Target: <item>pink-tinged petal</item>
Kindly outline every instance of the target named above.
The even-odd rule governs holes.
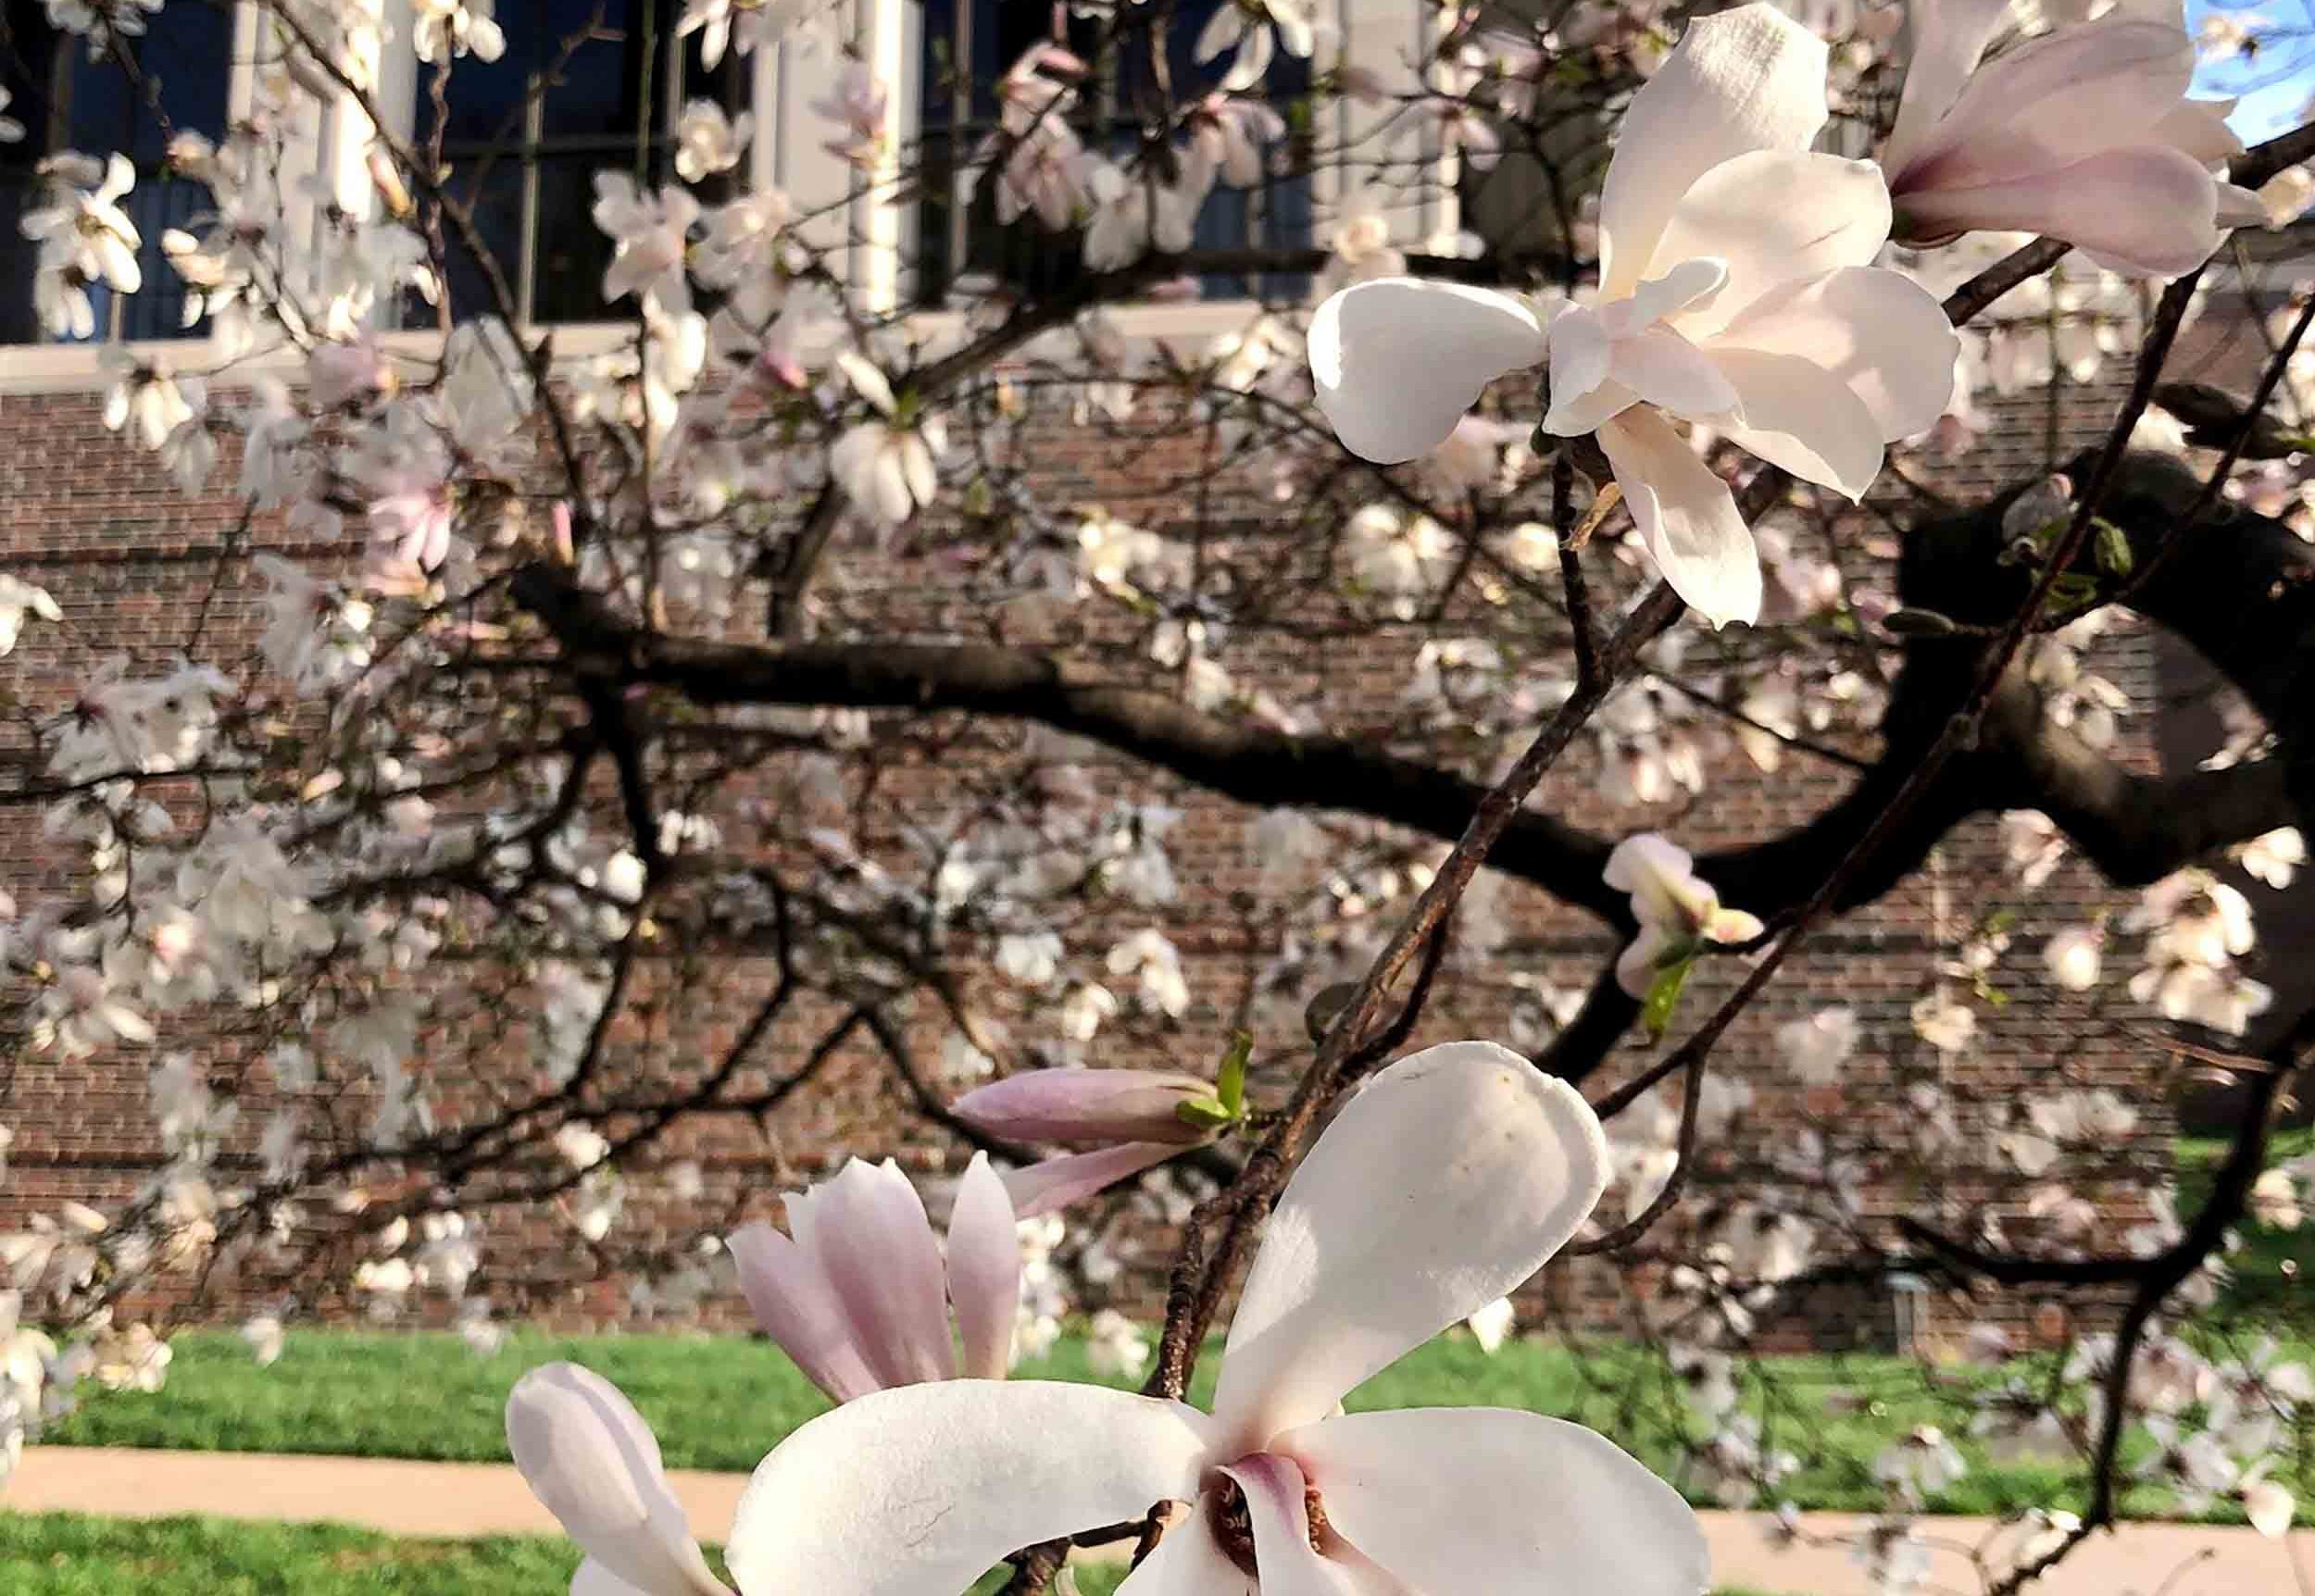
[[[1616,967],[1619,985],[1629,996],[1645,1000],[1654,985],[1672,940],[1671,935],[1656,924],[1642,925],[1635,938],[1620,952]]]
[[[849,1160],[834,1178],[813,1190],[807,1205],[790,1201],[791,1230],[813,1253],[831,1282],[852,1327],[853,1339],[870,1370],[885,1387],[954,1378],[955,1365],[939,1247],[918,1193],[891,1160],[875,1166],[857,1158]],[[809,1217],[799,1230],[795,1216],[800,1206],[808,1206]]]
[[[1736,156],[1760,149],[1807,150],[1825,120],[1826,44],[1768,3],[1756,3],[1692,21],[1662,67],[1634,95],[1619,131],[1600,199],[1602,299],[1606,303],[1629,296],[1642,279],[1678,263],[1656,260],[1658,240],[1679,200],[1703,173]]]
[[[1526,1412],[1476,1408],[1398,1410],[1332,1418],[1281,1437],[1277,1449],[1295,1458],[1319,1493],[1333,1528],[1407,1585],[1426,1592],[1550,1591],[1622,1596],[1699,1596],[1709,1585],[1709,1554],[1697,1519],[1677,1492],[1607,1440],[1581,1427]]]
[[[1371,462],[1393,464],[1419,457],[1442,444],[1491,382],[1508,372],[1540,363],[1546,354],[1544,333],[1533,312],[1509,295],[1452,284],[1389,277],[1358,284],[1329,297],[1314,313],[1307,343],[1319,406],[1347,449]]]
[[[1490,1042],[1462,1041],[1422,1050],[1376,1075],[1346,1103],[1295,1170],[1270,1221],[1231,1328],[1215,1401],[1216,1420],[1232,1445],[1253,1451],[1276,1431],[1322,1416],[1352,1389],[1412,1349],[1519,1285],[1553,1255],[1591,1211],[1607,1181],[1606,1142],[1592,1111],[1570,1087],[1540,1073],[1520,1055]]]
[[[767,1224],[757,1221],[732,1233],[726,1243],[736,1266],[740,1286],[759,1326],[822,1391],[840,1403],[882,1388],[852,1341],[848,1320],[832,1285],[811,1254]]]
[[[1239,1486],[1247,1506],[1262,1596],[1353,1596],[1353,1588],[1341,1570],[1312,1548],[1304,1478],[1296,1465],[1288,1458],[1258,1452],[1220,1470]]]
[[[2212,166],[2244,153],[2245,145],[2224,119],[2234,102],[2182,101],[2157,122],[2150,134],[2150,141],[2176,147],[2202,165]]]
[[[1681,200],[1666,228],[1658,254],[1670,258],[1710,256],[1725,262],[1727,283],[1708,303],[1680,314],[1673,323],[1685,336],[1702,342],[1777,285],[1846,267],[1870,265],[1886,241],[1891,224],[1890,200],[1881,171],[1874,164],[1808,152],[1760,151],[1733,158],[1703,175]]]
[[[1932,132],[1961,94],[2009,6],[2010,0],[1911,0],[1908,9],[1912,45],[1895,125],[1882,162],[1892,174],[1901,172],[1926,145]]]
[[[1157,1141],[1189,1145],[1208,1140],[1208,1131],[1183,1121],[1177,1110],[1183,1102],[1212,1095],[1213,1084],[1190,1075],[1130,1069],[1070,1067],[1025,1071],[976,1089],[957,1100],[952,1109],[960,1119],[994,1136],[1014,1141],[1100,1143],[1122,1141]]]
[[[569,1590],[570,1596],[651,1596],[650,1592],[627,1581],[603,1563],[587,1557],[574,1573]]]
[[[1207,1421],[1192,1408],[1095,1386],[1053,1382],[952,1380],[881,1391],[822,1415],[794,1432],[759,1465],[737,1509],[725,1559],[745,1596],[928,1596],[965,1591],[995,1562],[1029,1544],[1143,1515],[1158,1501],[1193,1499],[1207,1453]]]
[[[2216,201],[2215,224],[2222,230],[2243,227],[2276,225],[2261,193],[2221,180],[2214,183]]]
[[[1755,622],[1762,597],[1762,581],[1757,548],[1728,488],[1661,415],[1646,405],[1635,405],[1598,428],[1596,434],[1651,557],[1678,594],[1717,628],[1732,621]]]
[[[1178,1154],[1183,1149],[1178,1144],[1159,1142],[1128,1142],[1091,1152],[1061,1155],[1007,1172],[1002,1178],[1019,1217],[1026,1219],[1059,1209]]]
[[[1016,1211],[984,1153],[976,1153],[959,1183],[950,1218],[945,1259],[948,1294],[954,1307],[962,1352],[958,1372],[966,1378],[1002,1379],[1010,1368],[1012,1338],[1020,1303],[1020,1253]]]
[[[2045,34],[1989,60],[1973,74],[1947,116],[1890,183],[1894,193],[2041,169],[2093,155],[2144,131],[2150,111],[2178,106],[2192,78],[2196,52],[2178,25],[2115,18]]]
[[[2211,176],[2190,157],[2172,148],[2147,145],[2109,151],[2061,167],[1966,188],[1932,187],[1897,195],[1899,236],[1920,240],[1942,239],[1974,231],[2019,231],[2043,233],[2067,242],[2116,270],[2135,275],[2172,277],[2203,263],[2217,246],[2215,186]]]
[[[510,1453],[529,1487],[586,1553],[644,1596],[719,1596],[726,1588],[711,1575],[665,1477],[658,1446],[649,1428],[616,1387],[584,1367],[564,1362],[536,1368],[519,1380],[507,1402],[506,1423]]]
[[[1718,418],[1738,409],[1739,395],[1711,359],[1682,336],[1667,328],[1654,327],[1633,337],[1618,340],[1612,347],[1610,370],[1614,381],[1631,390],[1642,400],[1688,419]]]
[[[1221,1550],[1209,1527],[1207,1503],[1201,1500],[1187,1516],[1169,1529],[1155,1550],[1118,1588],[1117,1596],[1251,1596],[1258,1587]]]
[[[1935,297],[1919,283],[1896,271],[1871,268],[1846,268],[1774,291],[1758,301],[1710,342],[1709,349],[1746,348],[1801,356],[1826,369],[1850,388],[1874,415],[1885,443],[1911,436],[1934,425],[1950,401],[1958,338]]]
[[[1860,499],[1881,470],[1884,452],[1880,425],[1863,401],[1839,379],[1803,356],[1742,349],[1715,350],[1717,364],[1743,400],[1744,423],[1723,430],[1730,442],[1802,479],[1836,490],[1854,502]]]

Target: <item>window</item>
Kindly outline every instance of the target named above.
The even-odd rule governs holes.
[[[44,156],[67,150],[127,154],[137,169],[137,185],[120,205],[140,233],[142,290],[127,297],[92,287],[98,339],[152,339],[198,335],[203,327],[182,327],[186,288],[160,250],[165,230],[189,227],[209,204],[206,188],[168,175],[162,159],[170,132],[195,131],[219,140],[225,133],[232,82],[233,18],[230,5],[176,0],[150,17],[146,34],[127,44],[144,91],[116,60],[90,60],[85,39],[51,28],[40,0],[6,0],[0,15],[0,82],[10,94],[7,114],[26,127],[23,141],[0,145],[0,343],[46,341],[33,310],[31,285],[39,259],[38,246],[22,236],[17,222],[44,203],[45,181],[35,169]]]
[[[1022,54],[1051,33],[1064,8],[1009,0],[924,0],[920,157],[925,176],[916,260],[920,300],[937,305],[957,276],[983,272],[1024,292],[1048,293],[1064,287],[1082,270],[1080,234],[1051,232],[1031,216],[1004,226],[996,220],[994,184],[961,169],[997,124],[996,81]],[[1312,231],[1309,176],[1268,174],[1260,187],[1244,191],[1218,181],[1197,218],[1193,247],[1203,249],[1308,245]],[[1159,102],[1146,56],[1125,50],[1098,81],[1083,84],[1070,118],[1085,145],[1120,158],[1133,149],[1140,136],[1141,112]],[[1231,56],[1200,65],[1192,58],[1195,41],[1212,11],[1233,0],[1183,0],[1173,8],[1166,58],[1177,101],[1220,83]],[[1210,299],[1301,293],[1307,279],[1285,274],[1258,281],[1243,274],[1208,274],[1203,287]],[[1309,90],[1309,63],[1280,51],[1262,88],[1282,112]],[[1070,16],[1066,43],[1082,57],[1091,58],[1100,24]]]
[[[600,169],[626,169],[652,187],[671,181],[675,129],[685,101],[707,97],[729,108],[745,106],[746,57],[730,52],[712,73],[701,64],[697,38],[674,39],[681,0],[507,0],[495,9],[506,36],[506,53],[494,63],[461,56],[450,71],[441,129],[453,193],[470,206],[479,231],[515,293],[523,320],[540,323],[601,320],[632,312],[605,305],[600,289],[613,244],[592,220],[594,175]],[[495,312],[495,305],[472,254],[444,230],[453,311],[459,317]],[[414,124],[421,148],[436,132],[433,67],[419,65]],[[713,181],[691,186],[705,198],[716,198]],[[431,311],[411,319],[431,325]]]

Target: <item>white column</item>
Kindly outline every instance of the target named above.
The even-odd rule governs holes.
[[[823,254],[833,271],[847,282],[858,281],[855,249],[857,176],[849,164],[827,147],[835,129],[809,106],[831,94],[845,61],[826,41],[791,40],[771,50],[758,52],[756,70],[757,126],[750,172],[756,182],[783,189],[799,218],[795,231],[800,241]],[[837,8],[836,30],[857,45],[866,33],[862,14],[878,5],[905,4],[907,0],[852,0]]]
[[[878,82],[887,88],[880,160],[858,186],[854,199],[854,281],[862,308],[872,314],[889,314],[897,307],[903,208],[896,201],[902,149],[917,121],[920,104],[916,69],[917,7],[908,0],[862,0],[859,39],[861,53]]]
[[[1420,68],[1437,33],[1437,7],[1427,0],[1332,0],[1340,38],[1338,61],[1377,78],[1387,96],[1419,93],[1426,83]],[[1435,131],[1424,130],[1420,145],[1400,146],[1410,159],[1418,149],[1431,168],[1420,201],[1401,201],[1405,208],[1393,214],[1394,235],[1402,244],[1415,244],[1437,231],[1459,225],[1453,192],[1455,160],[1440,154]],[[1370,160],[1380,153],[1370,143],[1349,144],[1391,117],[1390,106],[1364,106],[1343,95],[1336,98],[1330,135],[1352,156]],[[1334,168],[1320,173],[1313,188],[1323,223],[1327,211],[1366,181],[1357,173]]]

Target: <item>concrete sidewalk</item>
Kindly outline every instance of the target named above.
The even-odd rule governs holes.
[[[510,1465],[253,1453],[213,1453],[33,1445],[0,1497],[0,1511],[61,1510],[138,1518],[201,1513],[249,1519],[343,1523],[396,1534],[453,1537],[499,1533],[560,1533]],[[2284,1546],[2242,1527],[2136,1523],[2088,1541],[2036,1589],[2039,1596],[2152,1596],[2179,1569],[2167,1596],[2290,1596],[2298,1589]],[[1843,1548],[1770,1549],[1750,1519],[1737,1514],[1704,1513],[1716,1584],[1783,1596],[1874,1596],[1866,1573]],[[711,1543],[726,1538],[745,1475],[678,1472],[671,1477],[695,1532]],[[1964,1554],[1940,1550],[1932,1569],[1932,1590],[1965,1593],[1980,1590]],[[1974,1547],[1991,1527],[1983,1519],[1925,1520],[1924,1533],[1941,1547]],[[1863,1522],[1854,1515],[1822,1513],[1805,1521],[1814,1535],[1839,1534]],[[2315,1530],[2295,1535],[2301,1562],[2315,1572]]]

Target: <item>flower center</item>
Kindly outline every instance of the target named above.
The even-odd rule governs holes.
[[[1218,1488],[1208,1496],[1210,1528],[1222,1551],[1248,1577],[1259,1578],[1250,1510],[1243,1492],[1235,1481],[1224,1477],[1217,1482]],[[1308,1525],[1308,1539],[1313,1552],[1323,1552],[1332,1532],[1317,1488],[1305,1485],[1305,1505]]]

